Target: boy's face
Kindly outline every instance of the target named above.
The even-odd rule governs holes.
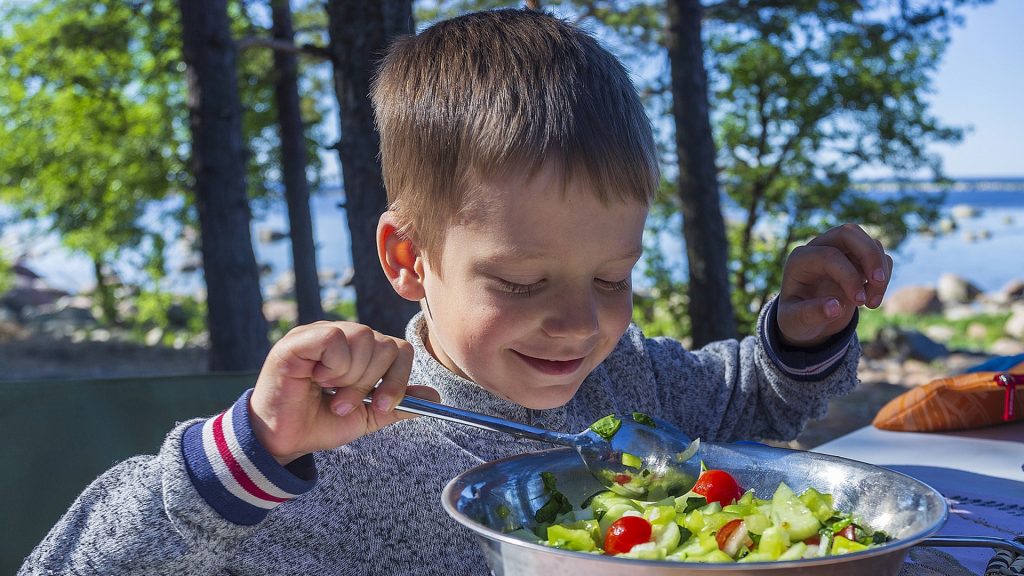
[[[442,364],[495,394],[531,409],[545,409],[563,405],[573,396],[586,376],[611,352],[632,319],[631,272],[642,252],[642,237],[647,208],[639,203],[601,202],[594,193],[571,182],[563,195],[561,178],[549,164],[531,179],[522,177],[486,183],[475,197],[484,199],[447,231],[441,251],[442,270],[432,269],[428,258],[424,265],[423,283],[428,309],[428,347]]]

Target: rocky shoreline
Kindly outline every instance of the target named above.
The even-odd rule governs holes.
[[[930,315],[952,321],[967,321],[965,332],[979,332],[993,328],[972,324],[970,319],[983,315],[1006,319],[994,340],[986,349],[964,350],[946,345],[956,334],[949,326],[937,325],[921,331],[885,326],[871,339],[862,342],[864,352],[858,373],[861,383],[849,396],[833,399],[827,418],[811,423],[795,441],[774,444],[807,449],[869,424],[880,407],[905,390],[974,366],[994,356],[1024,354],[1024,280],[1014,281],[995,293],[984,294],[964,279],[946,274],[935,287],[911,286],[896,291],[888,297],[882,311],[887,317],[909,317]],[[94,305],[88,297],[61,295],[48,299],[36,294],[32,297],[42,302],[11,307],[9,294],[0,300],[0,381],[198,374],[206,372],[206,334],[178,335],[154,328],[143,337],[101,327],[94,312]],[[294,306],[285,293],[267,303],[267,311],[282,311]],[[287,314],[277,313],[275,320],[288,322]]]

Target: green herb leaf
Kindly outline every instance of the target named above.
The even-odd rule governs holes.
[[[656,428],[656,424],[654,420],[649,416],[643,413],[637,412],[633,412],[632,415],[634,421],[640,424],[654,428]]]

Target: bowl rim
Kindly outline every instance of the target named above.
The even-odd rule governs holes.
[[[456,505],[460,495],[469,484],[468,477],[484,469],[508,462],[548,456],[560,457],[564,454],[577,454],[573,448],[560,447],[523,453],[481,463],[459,474],[447,482],[441,494],[442,506],[448,515],[480,537],[519,547],[524,547],[540,553],[594,560],[627,566],[685,566],[687,570],[722,571],[724,567],[733,568],[737,563],[721,564],[664,560],[649,560],[618,557],[556,548],[520,539],[478,523],[460,511]],[[770,446],[756,443],[726,443],[702,441],[702,446],[724,447],[743,452],[751,449],[788,454],[813,454],[815,458],[854,466],[880,470],[921,486],[938,501],[941,513],[934,522],[909,536],[897,539],[866,550],[822,558],[779,561],[746,562],[742,564],[744,568],[799,568],[832,564],[888,554],[908,549],[940,530],[948,518],[948,503],[939,491],[925,482],[898,471],[865,462],[822,453]]]

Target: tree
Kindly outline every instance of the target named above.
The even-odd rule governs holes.
[[[374,127],[372,106],[369,99],[371,79],[376,66],[393,36],[413,32],[412,0],[382,0],[378,2],[364,2],[360,0],[328,0],[327,5],[330,41],[329,45],[334,71],[334,86],[340,110],[341,140],[335,145],[342,163],[348,224],[351,238],[358,320],[386,334],[403,336],[408,319],[418,310],[418,305],[403,299],[396,294],[379,268],[376,245],[376,226],[379,217],[386,208],[386,198],[378,157],[379,137]]]
[[[72,250],[86,254],[94,263],[98,300],[108,322],[117,322],[115,298],[106,269],[125,253],[137,254],[154,276],[162,274],[163,236],[142,224],[143,215],[161,209],[161,200],[179,191],[185,170],[179,150],[187,144],[187,134],[174,119],[184,115],[184,92],[175,81],[180,55],[173,4],[166,1],[135,6],[115,0],[63,0],[59,2],[28,2],[1,10],[0,65],[6,72],[0,81],[0,195],[23,218],[37,221],[46,228],[60,233],[62,242]]]
[[[700,347],[710,342],[737,337],[727,272],[728,248],[718,186],[715,143],[712,137],[702,35],[702,8],[699,0],[668,0],[666,45],[670,65],[678,167],[677,191],[683,218],[683,233],[686,243],[689,278],[689,314],[693,347]]]
[[[297,307],[299,323],[307,323],[323,319],[324,315],[320,297],[320,288],[316,262],[316,255],[310,211],[305,140],[298,88],[298,60],[293,52],[278,50],[274,52],[275,97],[280,133],[281,164],[289,221],[289,235],[291,243]],[[289,0],[272,0],[273,38],[278,41],[294,45],[294,35]]]
[[[188,87],[195,202],[199,218],[207,294],[208,327],[211,341],[210,370],[255,370],[261,365],[268,350],[267,323],[263,316],[258,274],[249,231],[250,217],[246,185],[241,106],[237,86],[235,45],[232,39],[226,0],[179,0],[184,57]]]
[[[779,284],[786,256],[794,245],[844,221],[869,223],[893,250],[913,228],[934,221],[941,198],[922,199],[905,196],[882,201],[858,192],[852,184],[856,174],[865,168],[884,168],[900,178],[927,170],[935,179],[941,179],[941,160],[927,150],[932,142],[958,142],[961,133],[932,117],[924,97],[949,39],[949,29],[957,20],[962,0],[932,0],[928,2],[862,1],[782,3],[764,0],[758,10],[725,0],[708,12],[718,20],[708,39],[718,69],[715,90],[723,181],[730,197],[745,214],[730,230],[737,312],[746,331],[751,328],[759,310]]]

